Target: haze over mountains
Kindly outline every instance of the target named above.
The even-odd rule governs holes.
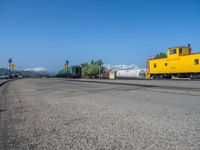
[[[122,70],[135,69],[141,69],[136,65],[135,64],[129,65],[121,64],[117,65],[105,64],[102,66],[104,66],[106,70]]]
[[[130,65],[120,64],[116,65],[108,64],[104,64],[105,71],[114,70],[125,70],[134,69],[132,70],[137,69],[144,69],[142,68],[141,68],[134,64]],[[48,69],[48,68],[40,66],[41,67],[36,67],[23,69],[15,68],[15,71],[26,72],[41,73],[47,73],[54,74],[57,72],[53,72]],[[8,67],[0,67],[1,68],[1,72],[5,73],[8,72]]]
[[[137,65],[133,64],[131,65],[119,64],[117,65],[107,64],[102,65],[105,67],[105,70],[121,70],[136,69],[140,69]],[[28,71],[39,72],[49,72],[49,69],[44,67],[33,67],[35,68],[30,68],[24,69],[24,71]]]
[[[35,68],[30,68],[24,69],[24,71],[28,71],[41,72],[48,72],[50,70],[44,67],[33,67]]]

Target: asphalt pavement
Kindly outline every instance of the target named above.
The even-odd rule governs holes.
[[[187,81],[145,81],[147,80],[129,81],[124,82],[137,82],[130,85],[87,82],[70,81],[66,79],[22,79],[9,82],[0,87],[0,149],[4,150],[9,149],[13,150],[18,149],[35,149],[39,150],[46,149],[50,150],[73,149],[149,149],[157,150],[166,149],[189,149],[200,150],[200,101],[199,82]],[[110,81],[113,82],[122,82],[124,81]],[[144,86],[146,85],[155,85],[153,86]],[[185,86],[182,89],[177,88]],[[168,88],[162,88],[164,86]],[[190,87],[194,87],[196,90]]]

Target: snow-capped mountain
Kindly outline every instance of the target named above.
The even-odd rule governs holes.
[[[105,69],[108,70],[122,70],[135,69],[139,69],[139,67],[133,64],[132,65],[128,65],[122,64],[118,65],[104,64]]]
[[[47,72],[49,70],[47,68],[43,67],[37,67],[33,68],[29,68],[23,70],[25,71],[29,71],[40,72]]]

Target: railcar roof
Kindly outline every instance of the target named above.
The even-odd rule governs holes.
[[[72,67],[77,68],[75,67],[79,68],[80,67],[81,69],[81,66],[77,65],[73,65],[69,67]]]
[[[174,46],[176,47],[171,47],[168,49],[177,48],[190,48],[192,47],[184,46]]]

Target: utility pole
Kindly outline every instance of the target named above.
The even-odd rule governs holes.
[[[99,79],[101,75],[102,66],[102,62],[99,66]]]
[[[69,72],[68,68],[70,68],[68,66],[69,62],[70,61],[66,60],[65,65],[65,70],[67,70],[67,76],[69,79]]]
[[[12,69],[12,58],[10,58],[8,59],[9,67],[10,72]]]

